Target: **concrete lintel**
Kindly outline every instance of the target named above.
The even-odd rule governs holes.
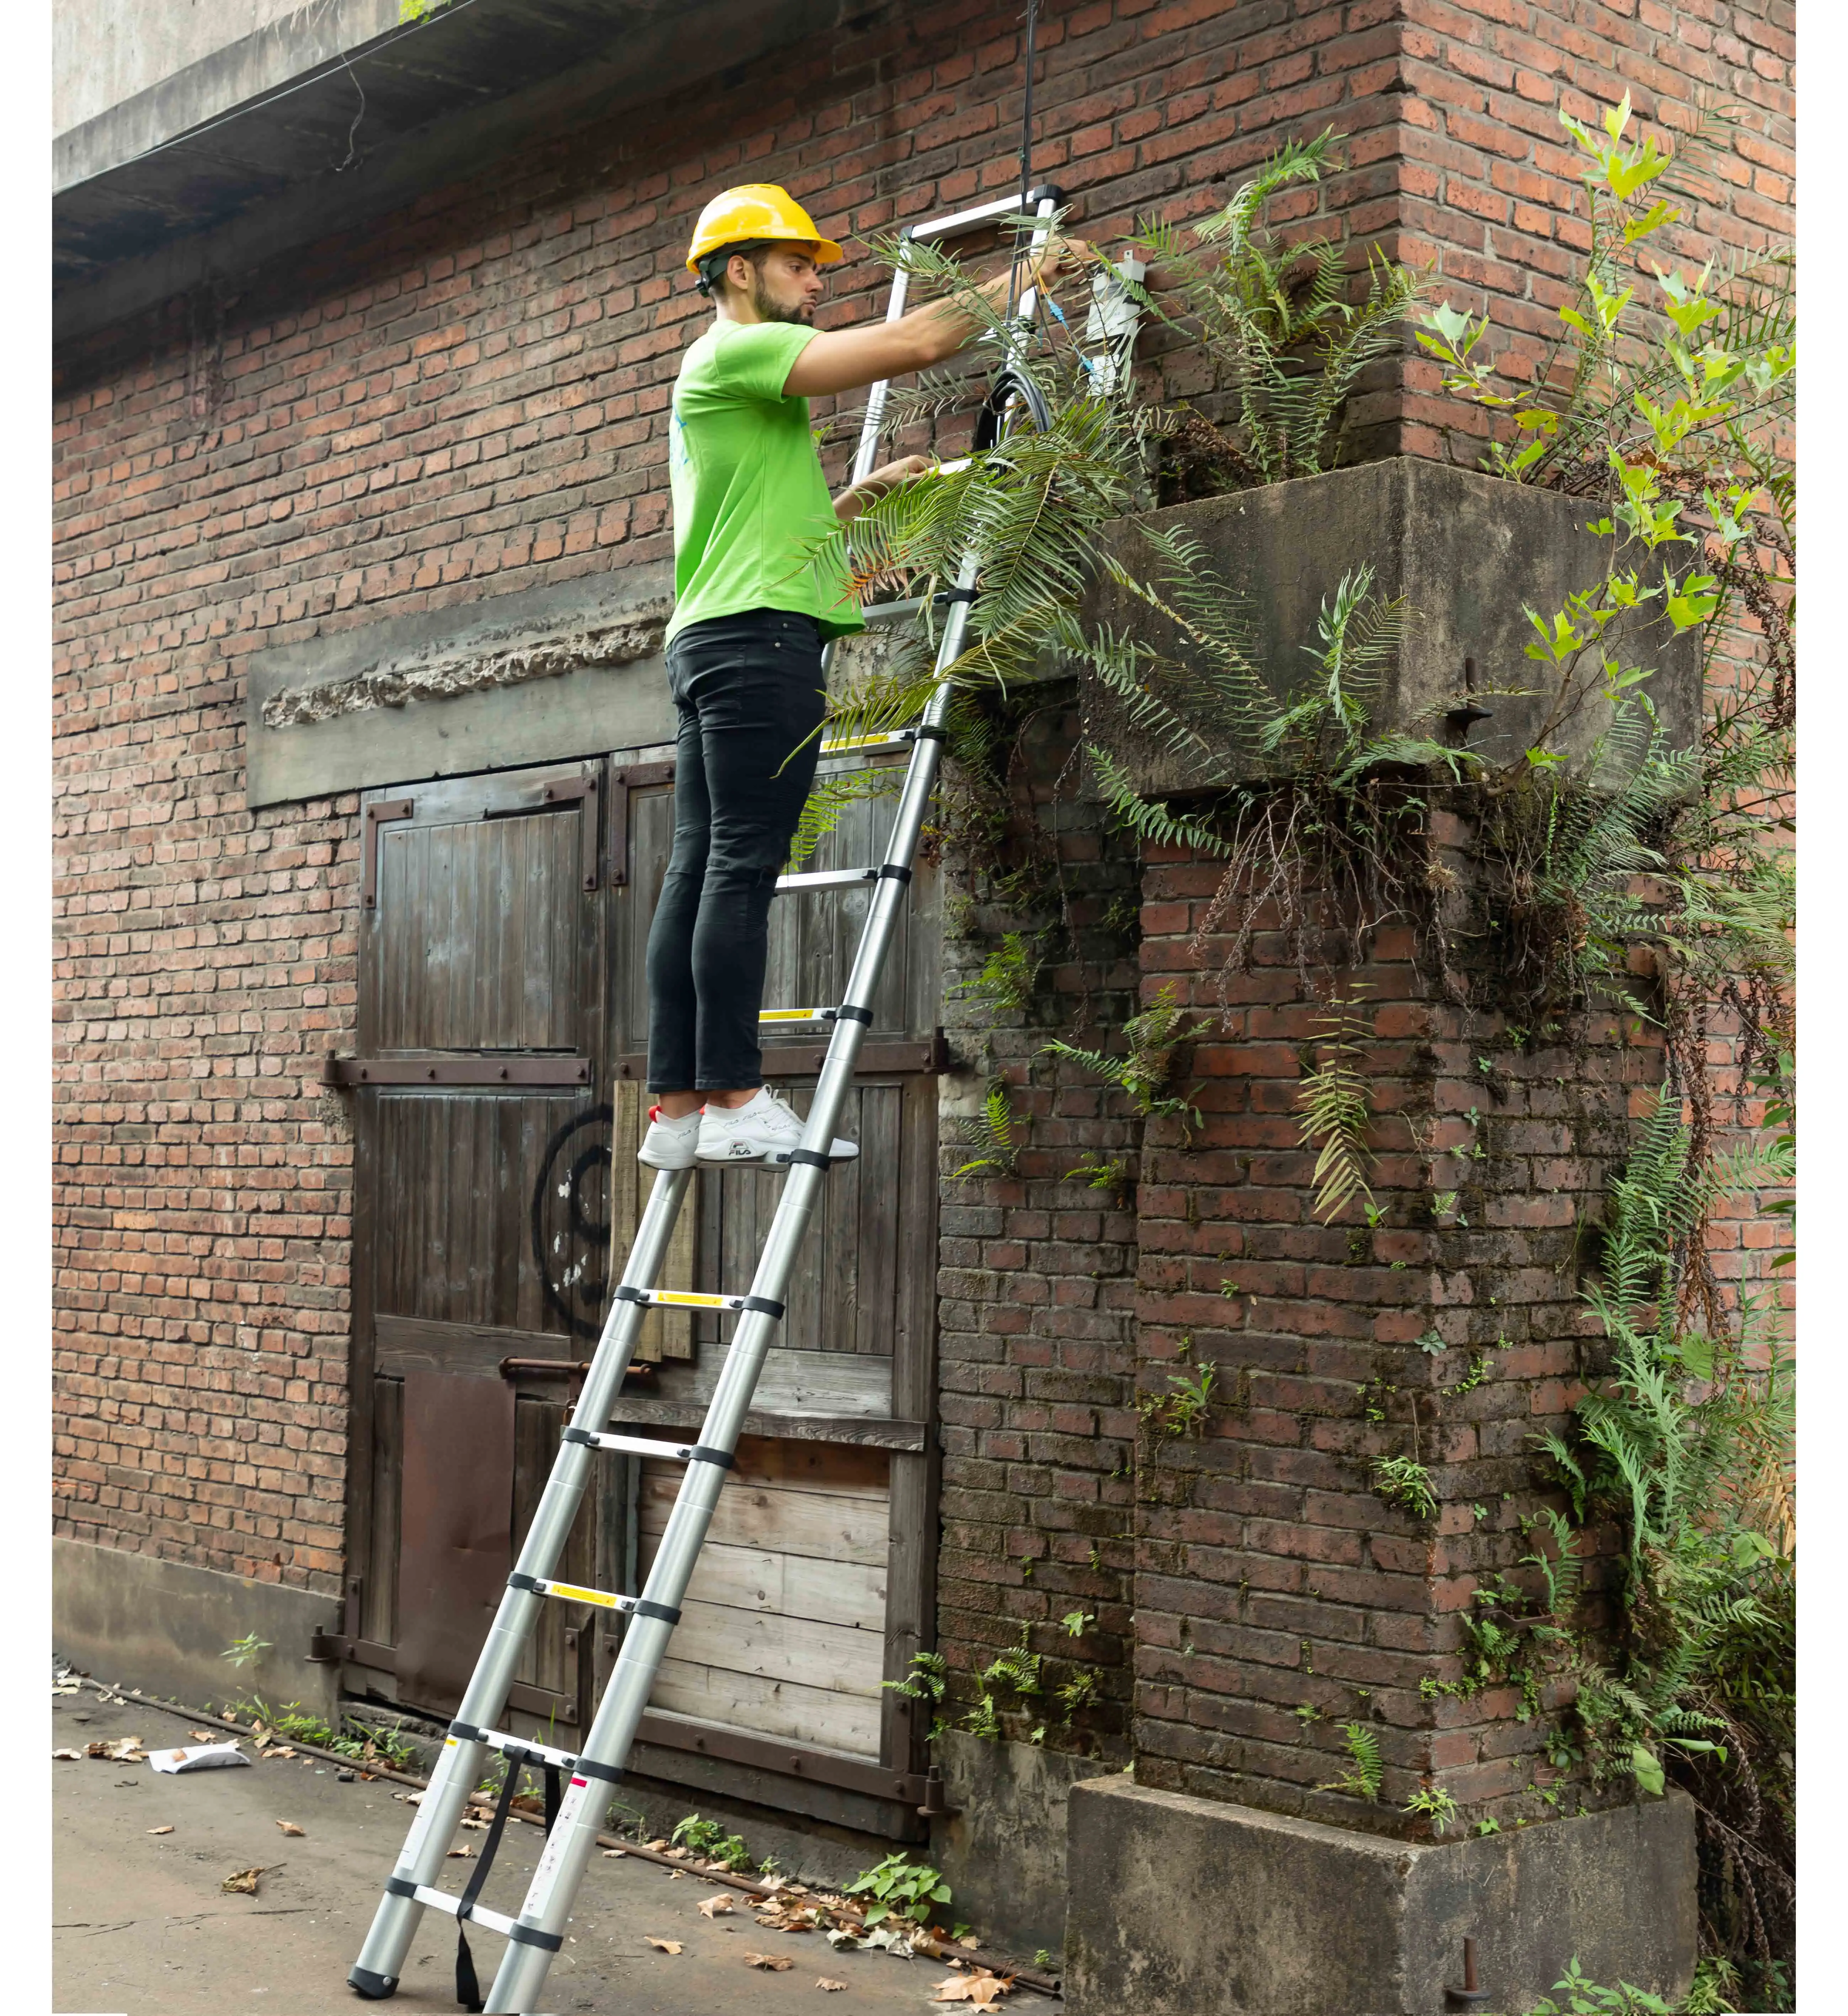
[[[131,7],[117,31],[125,29],[142,43],[142,72],[164,67],[166,74],[56,133],[52,145],[53,195],[105,173],[394,29],[400,22],[398,0],[321,0],[318,5],[295,5],[243,36],[229,38],[187,60],[187,52],[214,24],[191,18],[174,23],[166,9]],[[98,25],[74,9],[56,27],[57,41],[77,44],[78,54],[59,50],[60,63],[74,69],[83,61],[82,41],[95,34]],[[122,52],[110,52],[126,67]]]
[[[533,135],[602,130],[621,113],[659,101],[663,77],[682,90],[818,31],[814,7],[804,0],[638,0],[615,10],[600,0],[476,0],[349,45],[377,11],[347,0],[343,11],[294,44],[286,22],[232,45],[60,138],[53,225],[55,344],[72,344],[207,282],[235,293],[240,277],[280,268],[286,254],[410,206],[433,189],[473,180],[486,164],[530,146]],[[273,90],[256,84],[293,60],[301,66]],[[356,77],[368,109],[355,132]]]
[[[253,657],[246,691],[246,795],[251,807],[672,740],[675,725],[659,639],[671,604],[669,569],[656,563],[339,629]]]
[[[306,1654],[314,1632],[337,1629],[338,1600],[335,1597],[57,1535],[53,1540],[53,1643],[56,1651],[99,1679],[174,1698],[191,1707],[216,1706],[234,1695],[260,1695],[273,1706],[299,1701],[307,1710],[330,1721],[337,1712],[339,1667],[309,1661]],[[221,1656],[228,1645],[252,1633],[270,1646],[256,1661],[239,1669]]]
[[[1698,1947],[1693,1805],[1684,1794],[1442,1845],[1412,1844],[1134,1784],[1119,1776],[1074,1786],[1068,1805],[1068,1886],[1065,1994],[1073,2016],[1438,2016],[1446,2007],[1445,1987],[1461,1984],[1463,1938],[1476,1939],[1481,1982],[1495,2008],[1525,2009],[1550,1990],[1575,1957],[1594,1980],[1634,1984],[1677,2000],[1690,1983]]]

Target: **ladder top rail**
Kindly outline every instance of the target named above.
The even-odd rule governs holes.
[[[999,218],[1022,214],[1018,189],[1002,197],[965,211],[902,227],[901,239],[933,239],[961,235],[979,229]],[[1055,185],[1044,184],[1028,193],[1028,206],[1042,209],[1049,203],[1055,207],[1065,200],[1065,193]]]

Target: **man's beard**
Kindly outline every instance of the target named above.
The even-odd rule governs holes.
[[[760,275],[753,272],[752,300],[754,310],[761,321],[804,326],[813,324],[814,305],[805,301],[792,307],[786,307],[771,299]]]

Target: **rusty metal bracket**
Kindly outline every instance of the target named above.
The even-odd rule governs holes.
[[[322,1082],[333,1085],[426,1085],[488,1087],[502,1085],[559,1086],[588,1085],[592,1082],[592,1062],[587,1057],[557,1055],[485,1056],[440,1058],[340,1057],[329,1054],[323,1067]]]
[[[383,824],[411,819],[414,811],[414,801],[408,799],[378,801],[366,806],[361,839],[361,907],[368,910],[377,908],[379,829]]]

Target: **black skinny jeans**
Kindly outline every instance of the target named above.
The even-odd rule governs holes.
[[[692,624],[669,644],[667,673],[678,717],[674,844],[648,941],[649,1006],[649,1089],[658,1093],[746,1089],[762,1082],[757,1021],[766,966],[768,908],[814,776],[824,700],[821,632],[813,617],[765,608]]]

